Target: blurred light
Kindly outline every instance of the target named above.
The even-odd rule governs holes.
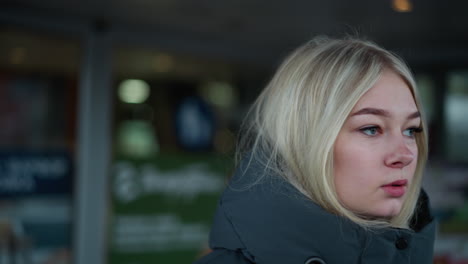
[[[121,154],[132,157],[141,158],[146,158],[151,156],[159,151],[159,145],[155,136],[155,130],[150,122],[139,120],[131,120],[129,121],[125,121],[120,124],[117,131],[117,141],[119,154]]]
[[[209,82],[204,84],[201,88],[202,90],[201,92],[204,99],[217,106],[224,107],[230,107],[234,105],[237,98],[234,87],[230,84],[225,82]]]
[[[156,72],[163,73],[169,72],[173,67],[174,66],[174,62],[173,58],[169,55],[165,54],[159,54],[157,55],[156,55],[153,62],[153,66]]]
[[[149,96],[150,90],[149,85],[145,82],[141,80],[133,79],[128,79],[121,82],[118,89],[118,94],[121,101],[128,103],[136,103],[134,104],[143,103]]]
[[[413,8],[413,6],[410,0],[393,0],[392,3],[392,7],[395,11],[400,12],[411,12]]]
[[[12,50],[10,54],[10,62],[13,64],[18,65],[24,62],[24,61],[26,57],[26,49],[22,47],[17,47],[13,49]]]

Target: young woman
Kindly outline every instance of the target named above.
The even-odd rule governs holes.
[[[241,158],[236,172],[222,196],[215,216],[210,242],[213,252],[195,263],[200,264],[230,264],[263,263],[267,264],[360,263],[432,263],[435,224],[430,214],[427,197],[421,189],[422,174],[427,155],[427,137],[422,109],[414,80],[408,68],[398,57],[370,42],[353,39],[322,39],[315,39],[296,50],[283,63],[255,103],[244,126],[239,151]]]

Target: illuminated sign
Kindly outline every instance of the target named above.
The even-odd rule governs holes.
[[[65,194],[70,193],[72,180],[71,181],[72,169],[71,161],[68,154],[64,152],[0,152],[0,197],[12,197],[28,195],[47,194]]]

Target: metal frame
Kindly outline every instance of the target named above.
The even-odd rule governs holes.
[[[79,93],[79,122],[77,166],[77,179],[75,183],[76,197],[75,209],[77,214],[74,232],[74,263],[78,264],[93,263],[106,263],[107,218],[109,207],[109,174],[111,142],[111,109],[112,100],[111,85],[111,60],[110,37],[104,32],[91,31],[87,34],[84,47],[85,53],[80,80]]]

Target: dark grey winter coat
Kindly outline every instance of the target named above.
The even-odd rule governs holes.
[[[246,187],[260,174],[265,172],[262,166],[253,160],[246,171],[239,168],[220,199],[210,237],[210,246],[214,251],[193,264],[246,264],[250,263],[267,264],[310,264],[317,263],[340,264],[374,263],[383,264],[427,264],[432,263],[435,223],[430,215],[427,197],[424,192],[421,193],[417,213],[412,222],[412,230],[391,228],[372,230],[366,230],[349,220],[327,212],[309,200],[288,183],[279,177],[267,177],[249,188]]]

